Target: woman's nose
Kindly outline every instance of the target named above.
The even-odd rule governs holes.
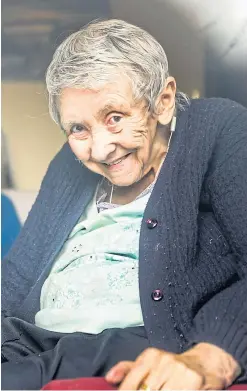
[[[112,135],[110,132],[100,129],[96,130],[98,131],[93,132],[92,136],[91,157],[93,160],[101,162],[106,162],[109,157],[109,155],[113,153],[115,151],[116,147],[116,146],[113,142]]]

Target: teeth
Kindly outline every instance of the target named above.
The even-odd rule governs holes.
[[[122,158],[118,160],[113,162],[114,163],[106,163],[106,165],[110,166],[118,164],[124,160],[124,159],[130,155],[131,154],[128,154],[126,155]]]
[[[115,163],[106,164],[110,166],[115,165],[121,162],[123,159],[118,159],[120,160],[113,162]]]

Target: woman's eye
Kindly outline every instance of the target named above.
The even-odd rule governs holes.
[[[117,124],[121,121],[122,117],[117,115],[112,116],[108,121],[108,124],[111,126],[113,126]]]
[[[85,127],[82,125],[76,124],[78,125],[73,125],[70,130],[71,133],[79,133],[85,130]]]

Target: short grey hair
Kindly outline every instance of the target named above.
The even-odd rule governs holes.
[[[164,50],[154,37],[144,30],[136,26],[121,20],[112,19],[110,20],[97,20],[90,23],[64,40],[56,50],[47,71],[46,78],[46,83],[49,96],[49,108],[51,116],[55,122],[60,123],[58,103],[58,97],[62,89],[68,87],[95,89],[113,80],[115,76],[124,75],[128,77],[132,84],[133,97],[137,100],[145,99],[149,110],[155,110],[155,104],[158,97],[165,85],[165,81],[169,75],[167,57]],[[176,95],[176,104],[180,105],[189,98],[184,94],[179,91]]]

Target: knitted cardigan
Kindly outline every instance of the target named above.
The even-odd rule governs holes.
[[[247,373],[247,110],[236,103],[225,99],[212,98],[193,100],[185,109],[178,112],[176,129],[173,135],[170,148],[144,213],[139,242],[139,284],[144,323],[151,346],[179,353],[200,342],[207,342],[217,345],[234,356],[243,368],[244,380]],[[15,316],[32,323],[39,308],[41,288],[50,271],[55,258],[93,195],[100,177],[79,163],[66,143],[51,163],[42,183],[37,199],[19,236],[6,258],[2,262],[2,307],[4,316]],[[158,224],[150,224],[147,219],[156,219]]]

